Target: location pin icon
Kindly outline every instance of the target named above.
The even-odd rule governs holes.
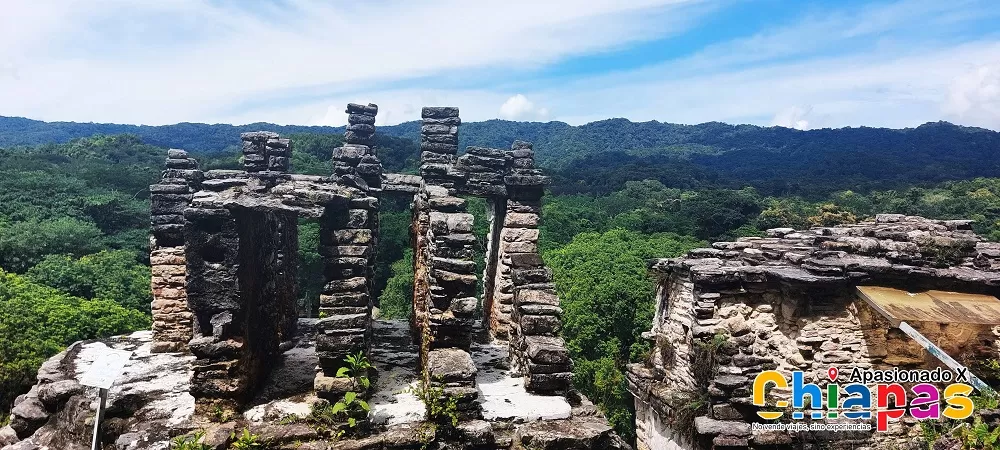
[[[837,367],[830,367],[828,370],[828,375],[830,380],[835,382],[839,374],[839,371]]]

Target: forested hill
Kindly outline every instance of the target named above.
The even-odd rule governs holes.
[[[709,186],[737,188],[750,185],[769,195],[793,194],[816,197],[842,189],[870,190],[1000,175],[1000,133],[986,129],[957,126],[946,122],[928,123],[912,129],[858,128],[823,129],[804,131],[785,128],[726,124],[717,122],[689,125],[609,119],[576,127],[559,122],[540,123],[493,120],[463,124],[460,144],[505,147],[517,138],[534,142],[539,164],[554,171],[560,179],[556,193],[579,192],[605,194],[621,188],[627,180],[655,179],[670,187],[693,189]],[[21,118],[0,117],[0,147],[64,142],[97,134],[133,134],[153,146],[181,148],[202,153],[235,152],[240,132],[265,129],[284,134],[312,133],[340,135],[344,127],[286,126],[262,123],[235,126],[186,123],[161,126],[146,126],[61,122],[48,123]],[[419,136],[419,122],[411,122],[378,128],[381,136],[415,139]],[[419,159],[417,154],[406,156],[412,161]]]

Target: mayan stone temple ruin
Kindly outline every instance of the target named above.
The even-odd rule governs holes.
[[[830,367],[839,367],[841,378],[849,368],[891,369],[931,369],[943,366],[940,352],[975,370],[977,362],[997,358],[1000,309],[1000,244],[985,242],[971,231],[971,221],[943,221],[883,213],[872,222],[807,230],[772,229],[765,238],[742,238],[736,242],[718,242],[680,258],[653,261],[650,268],[658,283],[654,324],[645,336],[655,346],[647,361],[629,366],[629,389],[636,397],[638,449],[922,449],[921,428],[913,418],[888,421],[888,431],[789,432],[755,429],[752,423],[761,423],[760,411],[782,413],[778,422],[793,422],[792,412],[777,405],[761,407],[753,404],[753,382],[761,371],[804,372],[805,381],[818,384],[826,393]],[[996,427],[1000,410],[982,410],[975,413]],[[938,347],[925,350],[913,337],[918,334]],[[844,422],[843,416],[828,418],[825,412],[814,422]],[[787,401],[789,391],[776,389],[770,394]]]
[[[88,448],[94,396],[73,380],[106,347],[136,352],[113,389],[101,430],[106,449],[165,449],[170,439],[202,430],[213,448],[223,448],[232,433],[248,427],[276,448],[320,449],[515,448],[546,449],[628,449],[592,404],[571,386],[572,362],[560,336],[561,312],[549,269],[542,264],[537,245],[541,199],[548,180],[535,166],[532,144],[516,140],[509,149],[472,147],[458,157],[459,110],[452,107],[426,107],[422,111],[420,176],[383,173],[374,140],[377,105],[349,104],[344,146],[330,149],[335,168],[332,176],[308,176],[289,173],[293,142],[268,131],[245,133],[241,135],[243,170],[204,170],[182,150],[169,150],[161,181],[151,187],[153,330],[100,342],[80,342],[48,361],[38,375],[39,384],[18,402],[38,408],[16,407],[12,424],[21,442],[10,449]],[[372,290],[380,199],[391,195],[412,199],[412,243],[414,251],[414,298],[410,322],[374,320]],[[316,320],[297,310],[297,228],[300,217],[319,220],[324,281]],[[333,440],[288,417],[309,415],[315,402],[337,402],[357,393],[369,403],[372,434]],[[467,196],[486,198],[490,223],[484,273],[477,273],[474,253],[473,216],[466,211]],[[422,381],[432,394],[452,401],[457,427],[428,427],[425,404],[411,390]],[[337,376],[359,351],[375,366],[353,377]],[[357,385],[360,374],[373,380],[369,390]],[[481,299],[476,296],[479,276],[485,285]]]

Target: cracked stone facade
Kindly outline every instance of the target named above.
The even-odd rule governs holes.
[[[933,289],[992,295],[1000,295],[1000,244],[984,242],[971,231],[971,221],[946,221],[887,214],[877,216],[874,222],[806,230],[772,229],[765,238],[742,238],[735,242],[717,242],[710,248],[692,250],[685,257],[652,261],[651,272],[658,282],[655,318],[651,330],[643,335],[654,345],[646,362],[629,365],[628,385],[635,397],[638,449],[692,449],[908,448],[921,433],[916,421],[891,421],[889,432],[785,432],[752,430],[751,422],[760,422],[750,396],[754,377],[763,370],[804,371],[808,382],[818,383],[825,391],[830,366],[877,368],[935,368],[943,365],[905,334],[894,328],[855,293],[855,285],[887,286],[913,292]],[[909,323],[967,367],[998,355],[997,335],[1000,327],[936,322]],[[775,399],[787,398],[790,393],[774,390]],[[697,399],[707,399],[700,408],[691,407]],[[976,412],[990,418],[990,411]]]

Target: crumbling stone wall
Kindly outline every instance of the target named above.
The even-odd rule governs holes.
[[[561,339],[558,300],[537,249],[540,202],[546,179],[534,166],[531,144],[516,141],[510,151],[473,147],[457,158],[458,108],[424,108],[422,175],[383,174],[375,149],[375,105],[349,104],[345,145],[332,150],[334,171],[329,177],[289,174],[293,143],[271,132],[243,133],[243,170],[198,170],[198,164],[181,150],[169,150],[162,181],[152,186],[151,248],[154,331],[76,344],[42,365],[35,388],[16,399],[9,426],[0,428],[0,445],[6,450],[41,447],[84,448],[93,425],[93,389],[83,389],[75,380],[107,346],[137,352],[109,396],[109,410],[99,430],[107,447],[166,448],[172,438],[205,427],[205,443],[224,448],[241,426],[278,447],[410,449],[429,446],[491,448],[629,449],[588,399],[569,389],[570,361]],[[417,360],[415,348],[397,322],[372,322],[373,261],[377,242],[379,195],[413,194],[415,265],[414,330],[421,342],[419,371],[425,382],[458,400],[460,422],[444,433],[414,413],[412,405],[388,405],[385,394],[398,395],[396,382],[412,382],[409,364]],[[327,434],[303,423],[286,423],[283,410],[318,404],[308,391],[311,380],[316,395],[333,402],[349,391],[368,393],[351,379],[328,376],[344,366],[346,355],[364,351],[387,376],[376,383],[372,417],[390,424],[372,434],[327,442]],[[300,218],[318,220],[325,281],[319,301],[322,318],[296,320],[297,225]],[[464,196],[486,197],[490,224],[484,272],[485,311],[478,311],[473,218],[467,211]],[[559,395],[543,399],[526,393],[503,359],[508,353],[530,391]],[[227,413],[243,413],[235,420],[209,424]],[[481,405],[476,371],[484,371]],[[318,361],[317,375],[300,376]],[[492,317],[504,315],[506,334]],[[380,350],[370,351],[377,329]],[[403,409],[385,416],[386,407]],[[474,362],[469,351],[483,352]]]
[[[807,381],[826,387],[829,367],[931,368],[943,365],[856,298],[855,285],[889,286],[917,292],[930,289],[950,290],[997,295],[1000,278],[992,259],[998,244],[981,242],[969,229],[967,221],[933,221],[921,218],[883,214],[874,223],[802,231],[771,229],[769,238],[749,238],[713,244],[713,248],[692,250],[685,258],[655,261],[650,268],[658,280],[657,307],[651,331],[645,335],[655,346],[646,362],[629,366],[629,388],[636,398],[638,445],[640,449],[763,448],[798,448],[803,445],[819,445],[823,448],[890,448],[909,443],[919,432],[914,423],[892,421],[888,432],[798,433],[752,430],[758,409],[750,398],[754,376],[765,370],[805,371]],[[918,322],[911,324],[965,365],[997,355],[997,337],[988,326]],[[946,253],[959,256],[954,266],[943,265],[937,257],[941,244],[953,247]],[[788,399],[789,392],[774,389],[772,397]],[[931,241],[936,248],[925,247]]]
[[[424,108],[421,132],[421,172],[424,184],[416,198],[414,218],[415,272],[414,320],[430,339],[427,348],[450,347],[467,350],[476,306],[475,291],[476,282],[471,215],[467,214],[462,196],[486,197],[490,224],[486,244],[482,320],[493,337],[509,340],[512,363],[525,377],[526,389],[537,393],[564,394],[570,389],[572,364],[564,343],[558,336],[561,329],[561,312],[552,282],[551,271],[545,267],[538,251],[538,231],[544,187],[549,181],[534,165],[534,152],[530,143],[516,140],[510,150],[470,147],[464,155],[456,158],[459,121],[457,108]],[[474,372],[462,383],[465,388],[474,388]],[[428,377],[434,379],[436,368],[431,364]],[[461,367],[472,366],[463,360]]]
[[[244,188],[264,192],[288,178],[287,172],[292,143],[274,133],[258,132],[242,134],[245,172],[210,172],[192,202],[185,210],[184,238],[187,255],[187,285],[188,303],[194,315],[194,335],[188,346],[196,358],[191,390],[195,397],[215,405],[236,408],[249,398],[270,369],[269,363],[278,354],[280,343],[294,333],[297,320],[297,214],[293,211],[229,201],[225,194],[236,193]]]
[[[155,329],[153,348],[162,351],[191,351],[194,357],[191,391],[200,404],[239,408],[265,379],[283,343],[294,334],[298,317],[296,284],[299,217],[319,219],[326,280],[320,301],[322,315],[317,342],[321,365],[316,384],[321,395],[336,396],[344,390],[329,385],[323,371],[337,371],[347,354],[368,349],[370,334],[371,286],[376,239],[378,199],[369,193],[377,191],[381,183],[381,165],[367,144],[373,142],[375,105],[348,105],[352,124],[344,147],[334,151],[335,171],[330,178],[288,174],[293,144],[270,131],[242,134],[244,170],[198,171],[196,162],[181,151],[171,150],[162,182],[153,186],[153,272]]]

